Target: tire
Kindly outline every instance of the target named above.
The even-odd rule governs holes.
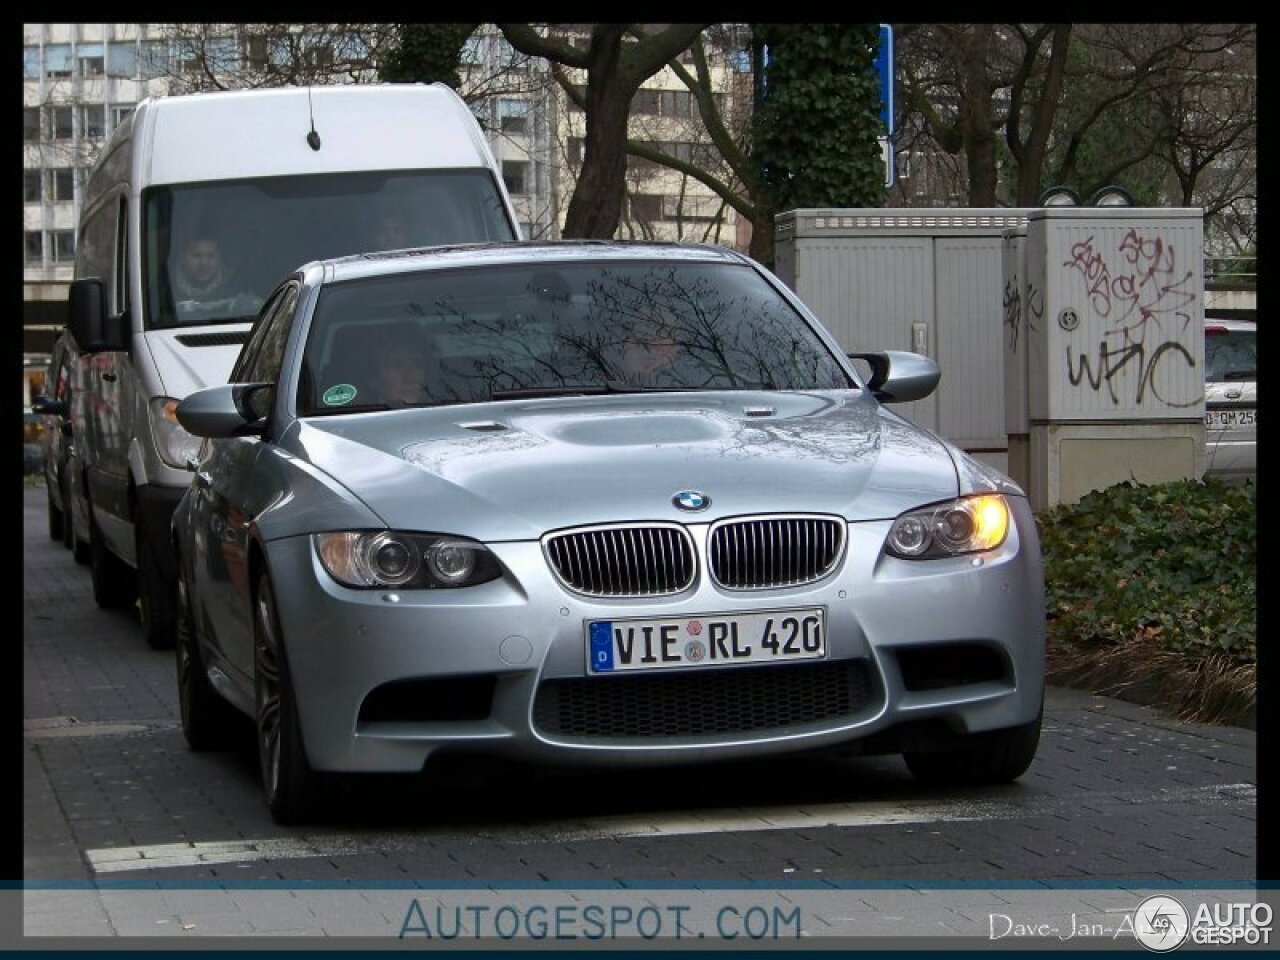
[[[257,740],[261,775],[269,809],[275,821],[283,825],[306,823],[314,820],[320,809],[320,795],[324,787],[323,778],[310,768],[303,743],[298,711],[270,578],[265,572],[259,579],[254,605],[254,649]]]
[[[139,611],[144,637],[149,647],[156,650],[173,649],[177,629],[176,584],[167,579],[150,546],[146,531],[140,519],[135,524],[135,542],[138,567],[137,572]]]
[[[77,564],[84,565],[89,565],[91,562],[91,543],[74,536],[74,529],[72,534],[73,540],[72,550],[74,559]]]
[[[175,649],[175,655],[181,722],[184,735],[191,749],[197,752],[229,748],[235,741],[234,733],[243,721],[242,717],[210,684],[199,648],[186,585],[180,577],[177,587]]]
[[[1037,750],[1041,729],[1043,709],[1032,723],[1002,730],[972,734],[965,745],[954,749],[935,752],[904,752],[904,759],[913,776],[922,783],[941,786],[969,786],[1007,783],[1020,777],[1030,766]]]
[[[61,507],[55,501],[52,490],[47,493],[48,507],[48,533],[51,540],[60,541],[64,539],[64,528],[68,523],[68,519]]]
[[[95,602],[102,609],[123,609],[133,605],[137,597],[137,577],[134,570],[108,550],[97,527],[96,522],[91,513],[90,526],[89,562]]]

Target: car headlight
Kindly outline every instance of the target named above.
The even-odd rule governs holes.
[[[496,579],[501,573],[497,560],[484,546],[474,541],[438,535],[404,533],[393,531],[315,533],[313,539],[318,557],[327,573],[345,586],[370,589],[392,587],[410,589],[448,588],[470,586]]]
[[[151,423],[153,439],[160,458],[171,467],[183,468],[189,458],[198,454],[202,440],[191,435],[177,422],[176,411],[179,399],[163,397],[151,401]]]
[[[953,556],[993,549],[1005,541],[1010,521],[1008,505],[1002,496],[993,493],[962,498],[903,514],[894,521],[886,541],[886,552],[903,559],[928,559]]]

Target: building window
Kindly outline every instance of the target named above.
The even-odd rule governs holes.
[[[28,45],[24,47],[24,79],[31,80],[39,79],[40,73],[40,47],[33,45]]]
[[[83,44],[77,49],[76,56],[80,75],[84,77],[103,75],[105,68],[105,50],[103,44],[99,43]]]
[[[524,100],[518,100],[500,99],[499,104],[499,118],[501,131],[510,134],[522,134],[527,132],[530,103]]]
[[[669,117],[689,117],[691,110],[691,94],[687,91],[662,91],[660,97],[661,102],[660,109],[661,115]]]
[[[72,202],[74,197],[74,171],[68,167],[51,170],[52,194],[52,201],[56,203],[67,202]]]
[[[528,240],[534,239],[534,225],[532,222],[524,221],[520,221],[518,225],[520,230],[521,239]]]
[[[685,220],[714,221],[722,214],[722,201],[719,197],[700,195],[687,195],[683,197],[667,195],[663,199],[663,220]]]
[[[149,41],[142,46],[140,62],[141,75],[145,78],[149,78],[163,76],[167,72],[169,63],[168,46],[166,41]]]
[[[74,231],[52,231],[54,260],[59,263],[74,262],[75,253]]]
[[[24,203],[39,203],[42,199],[42,182],[43,178],[41,169],[24,169]]]
[[[658,115],[660,110],[659,91],[648,89],[639,89],[634,96],[631,105],[631,112],[636,115]]]
[[[567,158],[569,163],[577,165],[582,162],[584,146],[584,142],[583,138],[577,137],[570,137],[567,143]]]
[[[25,142],[38,142],[41,138],[41,107],[24,107],[23,122],[23,137]]]
[[[53,139],[58,140],[69,140],[73,138],[73,107],[69,106],[53,107]]]
[[[46,76],[53,77],[71,77],[71,49],[69,44],[52,44],[44,47],[44,63]]]
[[[28,264],[40,264],[43,260],[43,234],[38,231],[24,231],[25,259]]]
[[[662,219],[662,194],[634,194],[629,197],[630,205],[631,219],[642,222],[654,222]]]
[[[526,182],[530,164],[525,161],[504,160],[502,166],[503,180],[509,193],[516,195],[522,195],[528,192]]]
[[[304,63],[307,68],[322,70],[332,68],[334,58],[333,47],[328,44],[321,44],[307,48],[304,52]]]
[[[100,139],[106,137],[106,107],[102,104],[84,104],[83,108],[81,129],[83,137]]]
[[[585,85],[573,85],[574,93],[585,101],[587,89]],[[569,98],[569,108],[570,112],[583,112],[583,109],[571,95]]]
[[[460,65],[472,66],[481,65],[484,61],[484,48],[486,38],[472,34],[464,43],[460,55]]]
[[[130,78],[136,75],[137,69],[137,54],[135,46],[132,42],[111,44],[106,49],[106,73],[111,76]]]
[[[119,127],[133,112],[135,108],[135,104],[112,104],[110,108],[113,128]]]

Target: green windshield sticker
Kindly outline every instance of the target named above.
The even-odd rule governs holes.
[[[355,387],[349,384],[338,384],[327,389],[324,393],[322,399],[324,404],[331,406],[348,404],[358,395]]]

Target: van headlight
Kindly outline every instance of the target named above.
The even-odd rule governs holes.
[[[891,555],[905,559],[930,559],[991,550],[1003,543],[1007,535],[1010,521],[1009,509],[1003,495],[984,494],[962,498],[909,512],[900,516],[894,522],[886,539],[885,550]]]
[[[176,416],[176,410],[180,401],[173,398],[163,397],[152,400],[150,404],[150,423],[154,443],[161,460],[170,467],[184,469],[188,459],[198,454],[202,441],[188,433],[179,423]]]
[[[321,564],[329,575],[345,586],[359,588],[449,588],[470,586],[494,580],[502,573],[496,558],[480,543],[462,538],[427,534],[414,534],[384,531],[314,533],[313,540]]]

